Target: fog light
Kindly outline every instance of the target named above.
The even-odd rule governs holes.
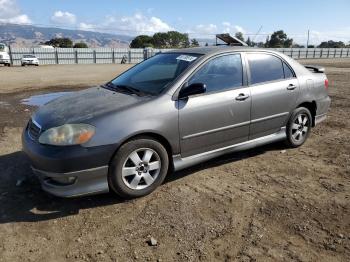
[[[70,185],[74,184],[77,178],[75,177],[55,177],[53,178],[52,176],[51,180],[56,183],[62,185]]]

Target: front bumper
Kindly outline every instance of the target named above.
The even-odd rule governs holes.
[[[80,146],[60,147],[55,146],[43,145],[29,137],[26,127],[22,135],[22,144],[23,150],[30,159],[34,173],[39,177],[43,190],[60,197],[70,197],[93,194],[108,192],[109,190],[107,178],[109,162],[113,155],[116,149],[115,145],[110,145],[88,148]]]
[[[108,166],[104,166],[102,167],[96,168],[73,172],[67,173],[56,173],[48,172],[32,168],[34,173],[38,176],[43,190],[49,193],[59,197],[75,197],[84,195],[88,195],[101,193],[105,193],[109,192],[109,188],[107,178],[108,170]]]
[[[24,65],[37,65],[40,63],[36,61],[22,61],[21,63]]]
[[[6,59],[0,59],[0,64],[10,64],[10,60]]]

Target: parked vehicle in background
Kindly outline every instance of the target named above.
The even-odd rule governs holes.
[[[0,43],[0,64],[2,64],[6,66],[10,66],[11,64],[10,56],[9,54],[9,50],[7,46],[5,44],[1,43]]]
[[[168,173],[188,167],[229,152],[239,151],[274,142],[284,140],[291,147],[299,147],[305,142],[314,126],[325,119],[330,103],[328,92],[328,81],[323,68],[315,66],[303,66],[291,58],[275,51],[245,47],[209,47],[203,48],[180,49],[165,53],[161,53],[133,67],[113,80],[104,85],[73,93],[50,102],[42,107],[33,115],[23,133],[23,148],[31,160],[34,172],[40,177],[43,189],[55,195],[67,197],[112,191],[126,198],[140,197],[150,193],[162,183]]]
[[[39,45],[39,48],[54,49],[54,47],[50,45]]]
[[[31,65],[39,66],[39,62],[38,58],[34,55],[29,54],[27,55],[23,55],[22,59],[21,60],[21,64],[22,66]]]

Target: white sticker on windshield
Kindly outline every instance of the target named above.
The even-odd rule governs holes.
[[[191,62],[197,59],[198,58],[193,56],[187,55],[181,55],[175,59],[179,60],[186,61],[188,62]]]

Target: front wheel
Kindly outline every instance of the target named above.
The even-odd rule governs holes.
[[[305,143],[310,133],[312,125],[312,117],[310,112],[307,108],[301,107],[294,110],[287,124],[287,145],[295,148],[300,146]]]
[[[124,198],[134,198],[144,196],[152,192],[163,182],[168,171],[169,161],[167,152],[163,145],[157,141],[149,138],[140,138],[138,139],[132,140],[122,145],[111,162],[109,169],[108,180],[110,188],[119,195]]]

